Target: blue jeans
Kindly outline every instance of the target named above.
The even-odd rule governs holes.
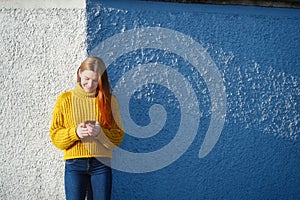
[[[75,159],[66,160],[65,165],[65,186],[66,200],[85,200],[85,196],[89,200],[109,200],[111,195],[112,175],[111,168],[101,163],[98,159],[94,158],[81,158]],[[106,159],[109,160],[109,158]]]

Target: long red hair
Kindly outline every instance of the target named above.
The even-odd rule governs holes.
[[[81,82],[81,77],[80,79],[79,73],[84,71],[85,70],[91,70],[97,73],[98,75],[98,86],[97,91],[98,89],[97,95],[98,105],[101,116],[100,125],[103,127],[110,128],[114,125],[114,120],[112,115],[111,102],[111,96],[110,85],[106,68],[105,64],[102,59],[93,56],[85,59],[81,64],[77,72],[77,82]]]

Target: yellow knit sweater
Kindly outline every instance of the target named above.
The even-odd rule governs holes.
[[[98,109],[97,100],[94,93],[86,93],[78,83],[75,89],[61,94],[57,99],[52,116],[52,122],[50,128],[50,137],[54,145],[58,148],[64,151],[64,159],[66,160],[76,158],[105,157],[112,157],[112,150],[121,143],[125,132],[122,129],[121,118],[119,112],[118,104],[116,98],[112,95],[111,103],[113,115],[116,122],[112,129],[108,129],[102,128],[102,130],[98,136],[81,139],[77,136],[76,131],[77,126],[87,120],[100,121],[101,117],[101,114]]]

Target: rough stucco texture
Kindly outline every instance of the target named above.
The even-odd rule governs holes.
[[[166,69],[172,69],[184,76],[191,86],[183,90],[187,93],[185,100],[194,103],[189,97],[193,90],[196,94],[201,116],[196,137],[183,155],[174,162],[163,168],[146,173],[127,173],[126,170],[114,171],[113,199],[165,199],[196,199],[300,199],[300,184],[299,101],[300,36],[299,9],[280,9],[244,6],[223,6],[211,5],[167,3],[143,1],[104,1],[87,0],[88,23],[87,28],[88,53],[93,54],[98,46],[105,44],[105,48],[100,50],[109,58],[115,56],[109,67],[109,73],[113,87],[118,86],[119,80],[123,83],[122,87],[125,92],[138,82],[144,82],[144,87],[137,87],[134,93],[128,92],[119,96],[121,108],[128,107],[133,122],[141,127],[140,132],[131,133],[131,126],[124,122],[126,134],[121,149],[141,155],[140,160],[124,160],[122,164],[129,168],[137,162],[141,167],[148,168],[154,161],[158,165],[174,155],[179,147],[187,141],[183,140],[172,147],[174,152],[151,157],[145,162],[141,160],[152,152],[159,151],[169,144],[178,134],[181,125],[186,129],[195,125],[192,121],[184,126],[181,120],[185,111],[192,115],[188,106],[184,107],[176,96],[173,85],[160,85],[165,80],[170,81],[176,78],[175,85],[185,87],[182,80],[171,75],[174,71],[168,70],[160,72],[141,73],[150,66],[164,64]],[[196,66],[187,60],[184,54],[195,47],[195,43],[189,41],[189,37],[204,47],[199,53],[199,57],[208,54],[216,65],[226,89],[226,120],[218,142],[207,156],[199,159],[198,154],[212,116],[211,99],[212,90],[208,90],[207,84],[211,84],[215,79],[204,79],[205,72],[198,74]],[[150,107],[156,103],[165,108],[167,119],[162,129],[149,137],[139,137],[144,134],[143,128],[154,123],[155,119],[163,119],[164,112],[151,116]],[[149,27],[172,30],[174,34],[153,36],[157,34],[154,30],[149,35],[150,41],[142,35],[149,32]],[[170,43],[165,42],[165,48],[158,49],[156,44],[161,44],[161,40],[168,37]],[[181,51],[175,48],[183,41],[189,47]],[[121,101],[126,95],[130,96],[130,102]],[[185,38],[179,38],[175,31],[185,34]],[[127,79],[126,74],[134,71],[133,76]],[[182,55],[170,51],[170,46]],[[183,131],[187,138],[192,132]],[[132,45],[140,48],[130,51]],[[118,42],[105,43],[113,39]],[[202,68],[207,67],[203,61]],[[173,39],[178,37],[177,44]],[[133,34],[124,36],[128,32]]]
[[[0,138],[1,142],[0,149],[1,154],[0,167],[0,199],[64,199],[62,152],[58,150],[51,144],[49,136],[49,128],[52,111],[57,95],[63,91],[72,88],[76,81],[74,72],[86,55],[85,32],[86,22],[84,9],[44,9],[0,9],[0,66],[1,70],[0,79],[2,88],[0,102],[1,107],[0,118]]]

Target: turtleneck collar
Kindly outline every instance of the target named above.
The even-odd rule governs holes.
[[[96,96],[97,91],[96,93],[96,91],[92,93],[85,92],[83,88],[81,87],[80,83],[77,83],[77,84],[74,90],[74,95],[79,96],[77,97],[88,98],[95,98]]]

